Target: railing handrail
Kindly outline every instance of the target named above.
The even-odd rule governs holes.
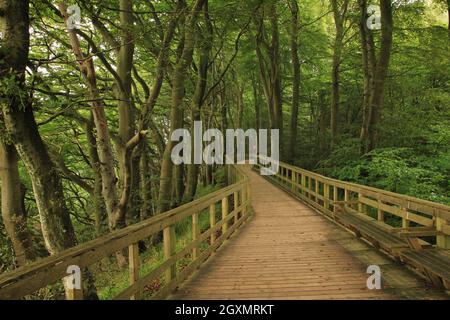
[[[248,184],[248,178],[241,168],[237,166],[232,166],[238,173],[240,177],[239,181],[207,195],[186,204],[122,229],[112,232],[100,237],[68,249],[55,255],[43,258],[32,263],[0,275],[0,298],[13,298],[22,297],[32,293],[41,288],[54,283],[62,279],[67,276],[67,267],[71,265],[76,265],[83,268],[93,264],[138,241],[142,240],[187,217],[198,211],[204,210],[207,207],[232,194],[241,187]],[[15,293],[13,289],[18,286],[23,283],[20,294]],[[30,285],[30,280],[33,280],[34,285]]]
[[[278,161],[279,166],[275,175],[267,177],[272,181],[310,206],[333,219],[336,219],[337,205],[344,203],[346,209],[356,214],[371,215],[368,219],[376,219],[378,226],[393,232],[401,230],[411,230],[419,226],[433,229],[436,233],[436,247],[448,249],[450,241],[450,207],[445,205],[380,189],[334,179]],[[386,213],[401,218],[401,228],[384,219]],[[272,160],[260,156],[262,166],[267,166]]]
[[[352,187],[356,189],[361,189],[375,193],[397,198],[400,200],[404,200],[431,207],[442,211],[428,214],[435,216],[442,216],[447,219],[450,219],[450,207],[444,204],[422,199],[407,195],[393,192],[377,188],[346,181],[336,179],[332,178],[288,164],[279,160],[280,165],[289,169],[312,176],[316,177],[321,180],[325,182],[331,182],[337,185],[341,184],[347,187]],[[260,155],[259,158],[267,158]],[[358,192],[357,190],[353,191]]]

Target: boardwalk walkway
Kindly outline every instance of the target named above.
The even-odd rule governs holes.
[[[397,267],[394,262],[384,257],[362,241],[354,238],[351,234],[279,189],[257,174],[246,168],[251,180],[254,215],[231,239],[224,244],[206,264],[172,295],[172,299],[390,299],[413,298],[446,298],[443,295],[430,289],[410,271]],[[366,267],[371,264],[379,264],[384,273],[383,284],[386,289],[378,290],[370,290],[366,288]]]

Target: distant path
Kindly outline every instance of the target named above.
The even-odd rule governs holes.
[[[246,170],[251,180],[254,215],[214,256],[170,298],[177,299],[398,299],[403,297],[395,294],[393,290],[370,290],[366,288],[366,281],[369,275],[365,271],[371,259],[376,263],[386,266],[387,274],[394,281],[400,281],[403,292],[407,297],[424,298],[422,294],[432,294],[423,289],[424,284],[408,271],[404,271],[400,276],[395,265],[360,240],[354,238],[350,233],[336,225],[279,189],[246,166]]]

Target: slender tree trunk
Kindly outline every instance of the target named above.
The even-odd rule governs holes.
[[[359,0],[360,14],[360,21],[359,25],[362,51],[362,55],[364,75],[364,86],[363,109],[363,114],[362,127],[360,136],[361,142],[361,154],[364,154],[368,148],[367,144],[368,140],[369,132],[368,133],[371,113],[371,108],[370,104],[373,85],[373,75],[375,67],[375,52],[373,36],[368,28],[366,23],[368,18],[367,9],[367,0]]]
[[[239,81],[237,77],[236,82],[236,87],[237,93],[236,91],[237,97],[237,128],[243,128],[243,122],[244,106],[243,97],[244,91],[244,87],[237,81]]]
[[[339,121],[340,92],[340,67],[342,54],[344,35],[344,23],[348,5],[348,0],[344,0],[341,7],[338,0],[332,0],[332,9],[334,17],[336,32],[333,47],[332,72],[332,88],[330,125],[331,129],[331,136],[332,148],[338,143],[339,139],[338,121]]]
[[[222,132],[226,132],[228,128],[227,105],[227,101],[226,94],[227,93],[225,83],[222,81],[220,93],[219,97],[220,102],[221,128]],[[229,181],[228,171],[225,166],[225,172],[224,176],[225,184],[228,185]],[[224,146],[228,145],[227,144],[227,139],[225,135],[223,141]],[[225,165],[226,161],[226,157],[225,152],[223,158],[223,162]]]
[[[272,3],[269,8],[269,16],[271,27],[271,42],[270,51],[271,69],[270,67],[272,95],[273,102],[275,121],[275,127],[272,129],[279,129],[280,142],[281,154],[284,154],[283,149],[283,120],[282,99],[281,76],[280,60],[279,37],[278,19],[278,15],[276,7],[276,3]]]
[[[196,24],[199,13],[206,0],[196,0],[190,13],[186,24],[183,50],[180,58],[175,68],[172,83],[172,102],[170,116],[171,122],[170,131],[170,135],[176,130],[182,128],[182,121],[183,100],[185,93],[185,81],[187,69],[191,65],[196,36]],[[170,203],[171,185],[173,169],[171,158],[172,149],[174,144],[170,139],[167,143],[164,153],[161,166],[160,183],[160,188],[158,200],[158,213],[166,211],[170,208]]]
[[[371,95],[371,114],[369,126],[369,138],[368,151],[374,149],[376,145],[378,137],[378,128],[380,119],[381,109],[383,102],[385,81],[387,77],[392,45],[393,20],[392,13],[392,3],[388,0],[381,0],[380,5],[381,3],[381,43],[379,59],[376,65],[374,76],[374,82],[373,91]]]
[[[119,114],[119,139],[120,137],[122,147],[124,148],[126,143],[134,136],[134,119],[132,99],[131,95],[132,73],[134,46],[133,36],[131,28],[132,28],[134,20],[133,15],[133,0],[120,0],[120,20],[121,34],[120,49],[118,53],[117,72],[121,81],[121,84],[119,92]]]
[[[292,16],[291,29],[291,54],[293,78],[293,82],[292,84],[293,88],[290,129],[290,141],[289,146],[286,150],[287,154],[287,160],[293,162],[296,158],[297,134],[299,105],[300,93],[300,64],[298,52],[298,44],[299,22],[298,12],[299,10],[297,0],[291,0],[289,4]]]
[[[134,42],[132,30],[134,20],[133,13],[133,0],[119,0],[120,15],[119,13],[121,30],[120,39],[120,48],[118,52],[117,73],[120,79],[119,92],[118,98],[119,98],[118,108],[119,128],[118,134],[119,140],[119,160],[120,178],[119,185],[122,191],[121,197],[124,202],[120,201],[113,215],[113,224],[114,228],[121,228],[126,226],[126,218],[128,206],[128,201],[132,196],[133,177],[132,154],[127,154],[127,143],[133,138],[135,125],[134,124],[134,110],[131,91],[132,81],[132,74],[134,47]]]
[[[149,151],[145,147],[140,158],[140,186],[141,198],[142,202],[140,210],[140,220],[142,221],[149,217],[153,216],[152,201],[152,197],[151,174],[151,169],[149,163]]]
[[[24,204],[24,197],[25,191],[21,184],[20,179],[18,165],[19,157],[13,144],[6,144],[0,140],[0,170],[1,192],[1,212],[4,226],[13,246],[16,265],[22,266],[36,258],[36,253],[33,247],[32,236],[28,229],[27,224],[26,210]]]
[[[327,144],[328,139],[327,138],[327,134],[326,130],[327,126],[327,111],[328,109],[326,103],[326,99],[325,101],[326,94],[325,90],[319,90],[318,97],[319,120],[319,132],[318,136],[319,140],[319,148],[320,154],[321,156],[325,156],[327,152],[328,145]]]
[[[94,123],[93,118],[91,112],[91,117],[85,124],[86,135],[88,143],[88,150],[89,160],[92,167],[94,179],[94,185],[92,193],[94,211],[95,226],[97,234],[99,235],[103,234],[107,225],[106,221],[107,215],[104,200],[102,196],[102,181],[100,165],[100,161],[97,149],[97,144],[95,136],[94,127]]]
[[[376,146],[378,138],[379,126],[382,105],[383,103],[385,81],[387,77],[392,47],[393,19],[392,14],[392,4],[390,0],[381,0],[380,4],[381,10],[381,41],[379,57],[375,67],[373,84],[373,88],[370,97],[370,119],[368,127],[368,137],[366,153],[374,149]]]
[[[284,155],[283,134],[283,121],[282,98],[281,76],[279,44],[279,39],[278,16],[276,7],[276,3],[270,3],[267,8],[267,14],[269,17],[271,38],[269,43],[265,37],[264,18],[264,12],[255,15],[255,21],[257,28],[256,45],[256,49],[259,65],[261,81],[263,85],[263,90],[268,104],[270,125],[271,129],[279,129],[281,155]],[[263,46],[267,52],[267,58],[263,52]]]
[[[206,31],[201,43],[196,86],[191,107],[191,145],[194,146],[194,121],[201,121],[201,110],[206,89],[207,81],[208,69],[210,52],[212,47],[213,27],[209,17],[207,3],[205,1],[204,10],[204,18],[206,25]],[[193,200],[197,189],[199,170],[200,165],[192,163],[192,164],[187,165],[187,179],[185,192],[183,202],[189,202]],[[191,159],[194,159],[194,148],[192,148]]]
[[[174,179],[173,188],[174,188],[173,192],[174,196],[173,199],[173,203],[170,205],[173,207],[179,206],[182,202],[183,197],[185,189],[184,180],[185,167],[182,163],[181,165],[175,165],[174,168]]]
[[[260,99],[259,94],[260,96],[259,85],[259,84],[252,76],[253,99],[254,100],[255,114],[255,128],[258,133],[260,128],[261,130],[261,114]]]

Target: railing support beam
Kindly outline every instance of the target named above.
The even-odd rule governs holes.
[[[163,233],[164,243],[164,252],[165,260],[167,260],[171,258],[175,253],[176,246],[176,239],[175,226],[172,225],[164,229]],[[175,263],[169,267],[165,274],[165,279],[166,283],[168,283],[173,279],[176,277],[176,263]]]
[[[213,204],[211,204],[209,209],[210,221],[210,228],[213,229],[216,225],[216,212],[215,203]],[[216,231],[213,231],[210,237],[210,241],[211,245],[213,245],[216,239]]]
[[[222,199],[222,220],[225,220],[228,214],[229,210],[228,196]],[[225,234],[228,230],[228,221],[224,223],[223,222],[222,229],[222,234]]]
[[[438,247],[444,249],[450,249],[450,234],[445,234],[447,235],[438,235],[436,239],[437,248]],[[445,219],[438,217],[437,216],[436,223],[436,227],[437,231],[444,231],[444,229],[450,230],[450,221],[446,221]]]
[[[133,243],[135,244],[130,245],[128,251],[129,249],[129,264],[130,282],[130,286],[137,282],[139,278],[140,261],[139,260],[139,250],[138,243]],[[140,298],[140,292],[138,292],[131,296],[131,300],[136,300]]]
[[[198,239],[200,233],[199,226],[199,218],[198,213],[194,213],[192,216],[192,240],[195,241]],[[192,251],[192,259],[195,260],[197,259],[198,255],[198,248],[199,247],[195,246]]]

